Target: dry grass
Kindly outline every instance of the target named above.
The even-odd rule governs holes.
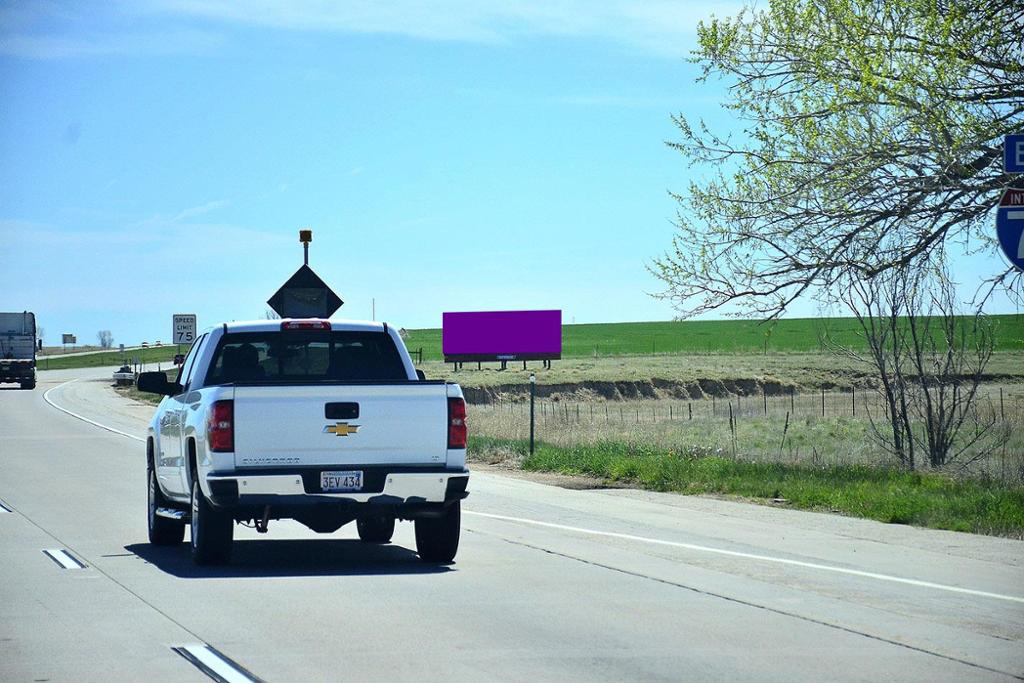
[[[551,370],[543,370],[539,362],[528,363],[528,370],[524,371],[521,363],[510,362],[503,372],[497,363],[483,364],[479,371],[475,363],[465,363],[463,371],[453,372],[452,365],[429,360],[419,365],[429,378],[456,381],[465,387],[526,386],[531,372],[535,373],[539,383],[550,385],[596,381],[649,381],[654,378],[686,383],[702,380],[750,380],[775,383],[805,391],[821,388],[867,386],[874,375],[869,368],[825,352],[750,354],[734,354],[720,353],[578,358],[553,361]],[[986,372],[1006,383],[1024,383],[1024,349],[1017,351],[996,351]]]
[[[895,465],[886,451],[871,435],[868,413],[877,417],[882,414],[873,393],[825,393],[825,417],[821,416],[822,394],[687,401],[578,402],[538,401],[535,427],[537,439],[562,448],[609,443],[625,443],[680,452],[698,452],[752,461],[825,466],[862,465]],[[1024,482],[1024,386],[1013,385],[1003,390],[1003,408],[1000,414],[998,387],[988,387],[983,400],[984,410],[1002,417],[1001,426],[1009,435],[999,449],[984,456],[965,469],[954,462],[946,471],[1016,485]],[[508,402],[469,406],[471,433],[490,438],[520,441],[529,438],[528,403]],[[500,454],[489,454],[490,460],[499,459]],[[968,454],[965,461],[977,454]]]

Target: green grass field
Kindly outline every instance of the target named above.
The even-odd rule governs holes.
[[[810,319],[785,319],[769,324],[746,320],[650,322],[563,325],[563,358],[635,355],[693,353],[721,353],[740,354],[782,352],[810,352],[826,350],[825,338],[856,348],[863,348],[863,343],[856,320],[852,318],[814,318]],[[999,315],[990,317],[996,328],[996,348],[1002,350],[1024,350],[1024,315]],[[423,349],[424,360],[442,359],[442,338],[440,329],[408,330],[407,346],[411,350]]]
[[[1024,489],[927,472],[905,472],[897,469],[854,464],[818,466],[805,463],[759,462],[717,455],[702,447],[686,446],[675,448],[617,442],[603,442],[566,447],[540,442],[533,456],[528,454],[526,441],[471,436],[468,450],[474,460],[498,463],[511,457],[525,470],[589,476],[658,491],[670,491],[691,494],[726,494],[760,502],[781,501],[787,507],[839,513],[886,522],[1015,537],[1024,536]]]
[[[827,338],[856,348],[862,345],[855,319],[850,318],[825,318],[821,319],[787,319],[778,321],[771,326],[748,320],[649,322],[563,325],[563,359],[634,356],[678,356],[682,354],[719,354],[753,357],[776,354],[807,353],[819,354],[826,349],[823,339]],[[999,315],[991,318],[996,327],[996,349],[1006,351],[1024,351],[1024,315]],[[58,369],[118,365],[122,356],[116,351],[81,356],[48,356],[39,358],[39,369]],[[413,353],[422,348],[424,361],[442,361],[441,329],[408,330],[406,345]],[[176,352],[174,345],[126,352],[129,357],[139,357],[146,363],[169,363]]]
[[[147,365],[146,369],[156,370],[157,363],[166,366],[172,363],[174,355],[178,352],[176,346],[164,346],[130,350],[122,354],[118,351],[109,351],[77,356],[46,355],[37,358],[37,369],[42,370],[116,366],[122,364],[124,356],[128,358],[129,362],[134,358],[139,358],[141,362]],[[182,353],[187,352],[187,348],[182,347]]]

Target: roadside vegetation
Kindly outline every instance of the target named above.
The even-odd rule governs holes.
[[[702,446],[665,447],[656,445],[610,441],[563,446],[540,441],[531,457],[526,440],[473,436],[469,444],[471,460],[515,465],[525,470],[597,477],[611,484],[624,484],[653,490],[695,494],[722,494],[773,505],[843,514],[893,523],[1024,538],[1024,487],[1006,486],[932,472],[909,472],[897,468],[854,464],[824,464],[767,462],[728,456]]]
[[[178,352],[176,346],[163,346],[141,349],[126,350],[124,354],[117,350],[78,355],[63,356],[58,354],[41,356],[37,357],[37,366],[39,370],[49,370],[117,366],[121,365],[126,359],[130,364],[133,359],[138,358],[142,364],[147,365],[146,370],[158,370],[157,364],[165,367],[172,363],[174,355]],[[188,350],[183,347],[182,353]]]
[[[734,458],[780,463],[819,466],[863,465],[886,468],[906,465],[871,434],[872,424],[885,419],[885,406],[877,393],[826,392],[815,394],[713,398],[689,400],[579,401],[562,396],[536,401],[535,431],[537,438],[557,447],[570,448],[606,442],[641,444],[665,450],[701,449]],[[952,476],[1009,485],[1024,485],[1024,385],[1003,387],[989,387],[977,399],[984,421],[995,424],[1004,437],[997,446],[981,441],[972,441],[973,432],[960,436],[957,444],[968,448],[941,468],[920,465],[927,471],[941,471]],[[529,401],[514,397],[500,402],[469,405],[469,422],[472,434],[501,439],[522,440],[529,437]],[[915,431],[923,426],[915,422]]]
[[[722,354],[771,355],[775,353],[812,352],[826,352],[830,343],[861,349],[867,348],[859,322],[853,317],[782,319],[769,323],[753,320],[737,320],[681,321],[563,325],[563,358],[598,358],[610,356],[633,356],[667,354]],[[1024,316],[1011,314],[990,316],[995,329],[995,350],[1024,350]],[[423,360],[443,360],[441,329],[408,330],[405,342],[411,352],[423,348]],[[964,317],[964,324],[970,324],[970,317]]]
[[[827,375],[836,362],[828,350],[828,341],[855,348],[867,348],[855,318],[824,318],[816,319],[782,319],[770,325],[750,320],[690,321],[563,325],[563,361],[556,361],[546,375],[552,381],[610,380],[661,377],[668,373],[695,376],[711,373],[711,377],[745,377],[768,373],[784,379],[797,376],[800,385],[817,386],[822,382],[840,383]],[[990,373],[1019,375],[1024,382],[1024,315],[993,315],[995,351]],[[422,349],[422,366],[431,377],[450,377],[451,364],[443,364],[440,329],[407,330],[405,344],[417,359],[417,350]],[[60,369],[120,365],[123,355],[116,351],[77,356],[62,356],[58,353],[49,353],[39,359],[39,369]],[[514,376],[521,364],[509,363],[507,372],[497,373],[498,363],[484,364],[489,373],[458,372],[458,377],[471,385],[501,383],[504,377]],[[178,349],[173,345],[128,350],[124,355],[148,363],[170,363]],[[843,375],[858,371],[851,362],[838,365]],[[476,366],[465,364],[467,370]]]

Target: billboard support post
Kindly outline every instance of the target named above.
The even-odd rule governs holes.
[[[529,450],[531,457],[534,453],[535,442],[534,438],[535,434],[535,397],[536,377],[534,373],[531,373],[530,378],[530,443]]]

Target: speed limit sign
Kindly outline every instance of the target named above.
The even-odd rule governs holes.
[[[197,318],[195,314],[174,314],[172,321],[172,343],[177,344],[191,344],[196,338]]]

